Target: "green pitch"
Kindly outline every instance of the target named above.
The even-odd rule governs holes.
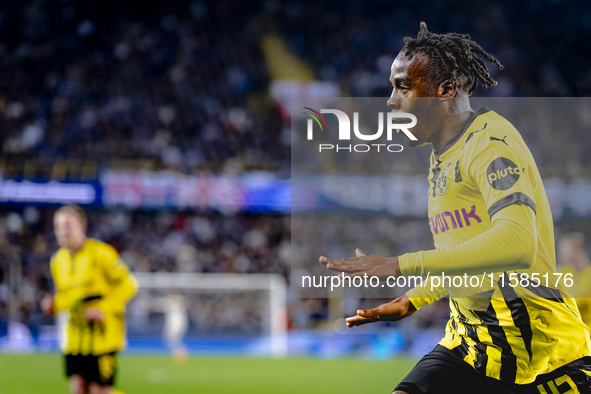
[[[234,394],[239,393],[248,394],[275,393],[290,394],[339,393],[390,393],[395,386],[414,365],[414,361],[399,359],[391,361],[363,361],[351,359],[329,360],[303,359],[285,359],[281,360],[244,358],[190,358],[186,364],[177,366],[169,356],[121,356],[117,387],[127,394],[198,393]],[[58,355],[0,355],[0,394],[68,394],[67,382],[63,374],[62,357]]]

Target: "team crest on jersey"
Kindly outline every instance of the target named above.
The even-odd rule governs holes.
[[[448,173],[448,166],[444,166],[440,171],[439,173],[434,187],[437,194],[437,195],[441,196],[445,193],[447,189],[448,179],[447,175]]]

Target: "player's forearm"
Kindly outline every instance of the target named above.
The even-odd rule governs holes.
[[[534,262],[537,250],[537,241],[534,212],[530,208],[523,205],[512,205],[499,212],[492,228],[465,242],[449,248],[444,248],[407,254],[399,257],[400,270],[403,275],[439,275],[444,272],[449,275],[476,275],[485,272],[496,272],[509,270],[528,269]]]

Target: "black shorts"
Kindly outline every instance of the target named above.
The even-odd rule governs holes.
[[[432,351],[421,359],[403,380],[393,391],[400,390],[412,394],[547,394],[562,393],[577,394],[591,394],[591,358],[586,357],[567,364],[550,373],[538,376],[535,382],[525,385],[519,385],[511,383],[505,383],[495,379],[487,377],[476,371],[467,363],[441,345],[437,345]]]
[[[66,376],[70,377],[73,375],[81,375],[87,383],[94,382],[106,386],[113,386],[117,370],[117,357],[115,352],[98,356],[90,355],[65,355]]]

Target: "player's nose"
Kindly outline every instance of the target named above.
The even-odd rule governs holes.
[[[392,96],[388,99],[387,104],[391,109],[395,111],[399,111],[401,107],[401,102],[399,98]]]

